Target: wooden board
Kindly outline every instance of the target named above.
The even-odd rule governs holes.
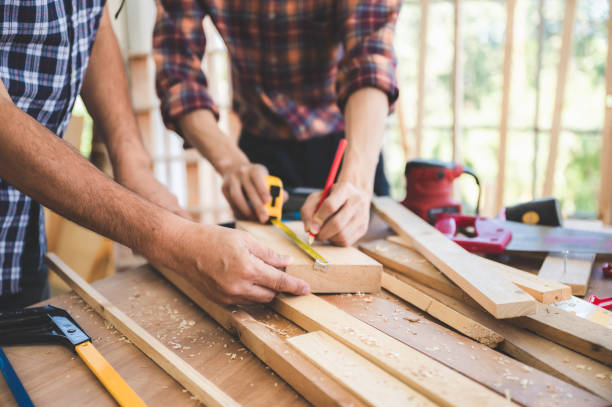
[[[378,214],[400,235],[409,239],[417,250],[449,278],[496,318],[508,318],[532,314],[537,311],[537,302],[500,273],[493,272],[495,263],[482,268],[480,260],[475,260],[476,256],[463,249],[399,203],[388,197],[378,197],[373,199],[373,205]]]
[[[418,69],[417,90],[415,129],[415,154],[417,158],[422,156],[423,133],[425,110],[425,99],[426,93],[425,91],[427,72],[426,68],[427,64],[427,48],[429,25],[429,0],[420,0],[420,7],[419,44]]]
[[[163,267],[157,267],[158,271],[216,321],[226,330],[236,334],[244,345],[286,381],[298,392],[314,405],[348,404],[357,401],[354,397],[332,380],[326,377],[325,373],[302,356],[296,353],[286,342],[275,335],[268,326],[261,324],[244,310],[238,307],[224,307],[210,300],[179,274]]]
[[[380,290],[380,282],[382,271],[382,267],[379,263],[352,247],[338,247],[317,241],[312,245],[329,263],[324,270],[315,270],[313,260],[301,250],[279,229],[270,225],[264,225],[252,222],[236,221],[236,227],[250,233],[261,243],[284,255],[292,256],[292,262],[286,269],[287,273],[300,278],[309,283],[313,293],[371,292]],[[305,240],[305,234],[302,222],[285,222],[285,224]]]
[[[585,390],[516,360],[496,350],[476,342],[434,321],[427,315],[383,290],[381,293],[360,296],[356,295],[328,295],[323,298],[358,319],[448,366],[521,405],[530,406],[582,406],[609,406],[608,402]]]
[[[318,331],[292,337],[287,340],[295,349],[329,374],[363,401],[366,405],[383,407],[398,406],[432,406],[436,405],[408,386],[323,332]]]
[[[411,282],[405,277],[399,276],[399,278],[457,311],[477,321],[493,330],[504,337],[504,340],[499,346],[504,352],[525,363],[540,369],[588,390],[612,402],[612,370],[608,367],[591,359],[522,329],[516,327],[504,321],[496,320],[486,313],[466,305],[461,302],[415,282]]]
[[[435,318],[471,338],[494,349],[504,338],[495,332],[475,321],[457,312],[428,295],[403,282],[385,270],[382,277],[382,287]]]
[[[481,257],[473,258],[475,264],[480,263],[483,268],[490,269],[492,273],[497,271],[502,274],[516,285],[528,293],[537,300],[543,303],[548,304],[571,298],[571,288],[561,283],[544,279],[527,272]],[[383,264],[400,271],[403,269],[411,267],[411,263],[416,261],[419,257],[428,264],[421,267],[434,267],[412,249],[403,247],[405,239],[397,238],[392,240],[402,243],[399,245],[391,242],[389,237],[389,241],[379,240],[370,242],[360,245],[360,248],[367,254]]]
[[[556,304],[542,305],[539,313],[509,320],[514,324],[528,329],[537,334],[582,354],[600,361],[605,364],[612,365],[612,319],[612,313],[572,296],[571,299]],[[401,267],[396,268],[389,262],[389,267],[414,280],[473,307],[479,307],[477,303],[470,298],[458,287],[449,280],[420,254],[411,249],[403,248],[396,246],[392,248],[397,254],[393,257],[401,260]]]
[[[129,317],[106,299],[102,294],[72,270],[53,253],[47,253],[45,257],[45,263],[88,304],[124,335],[159,366],[207,406],[241,406],[239,404],[196,370],[136,323]]]
[[[436,403],[447,406],[497,406],[506,404],[505,398],[421,353],[355,318],[313,294],[305,296],[290,297],[283,295],[278,295],[273,304],[275,310],[308,331],[322,330],[344,344]]]
[[[570,253],[565,263],[562,254],[557,253],[551,254],[547,256],[540,269],[538,275],[539,276],[552,281],[556,281],[570,286],[573,295],[584,296],[586,292],[590,278],[595,259],[595,254],[581,253]]]
[[[605,224],[612,224],[612,160],[609,159],[612,157],[612,22],[612,7],[609,7],[609,13],[607,34],[608,40],[608,44],[605,76],[606,80],[605,110],[602,134],[602,141],[600,157],[600,177],[598,203],[598,218],[602,219]]]

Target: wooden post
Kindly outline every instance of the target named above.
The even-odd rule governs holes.
[[[565,87],[572,48],[572,41],[574,20],[576,4],[576,0],[566,0],[564,17],[560,61],[559,59],[557,82],[549,148],[549,154],[545,176],[543,190],[543,197],[551,196],[553,193],[555,178],[555,173],[559,141],[561,130],[561,124]]]
[[[418,72],[417,102],[416,111],[417,113],[415,127],[415,155],[419,158],[422,154],[423,122],[424,116],[425,90],[426,63],[427,53],[428,20],[429,0],[421,0],[421,10],[420,33],[419,51]]]
[[[453,70],[453,99],[452,103],[453,117],[453,133],[452,137],[453,143],[453,161],[458,162],[462,161],[461,146],[461,142],[462,124],[461,120],[463,105],[463,50],[462,27],[461,23],[462,19],[462,0],[455,0],[454,31],[454,47]]]
[[[512,61],[514,38],[514,20],[516,0],[506,0],[506,29],[504,55],[503,78],[503,88],[500,127],[500,137],[498,155],[498,170],[494,210],[497,211],[503,206],[504,198],[505,176],[507,141],[508,126],[511,94],[512,65]]]
[[[544,30],[544,0],[538,0],[538,14],[539,18],[538,31],[538,42],[535,81],[535,102],[534,125],[533,132],[534,130],[534,152],[532,164],[532,198],[536,199],[538,187],[538,164],[539,142],[539,135],[540,131],[539,124],[539,115],[540,99],[541,93],[540,88],[543,52]]]
[[[612,224],[612,8],[610,8],[610,13],[608,23],[608,45],[606,69],[606,89],[605,108],[604,125],[602,133],[602,142],[600,164],[600,180],[599,203],[599,217],[607,224]]]

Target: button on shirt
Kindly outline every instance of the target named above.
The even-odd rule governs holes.
[[[156,85],[166,126],[177,131],[177,118],[196,109],[209,109],[218,116],[217,109],[207,90],[207,80],[200,66],[206,44],[202,21],[208,14],[227,45],[231,62],[233,89],[233,106],[240,118],[244,129],[254,136],[302,140],[344,130],[343,108],[350,94],[363,87],[375,87],[386,93],[391,105],[398,96],[393,48],[393,34],[401,0],[316,0],[312,1],[282,0],[259,0],[239,1],[217,0],[158,0],[156,25],[154,31],[154,54],[157,68]]]
[[[0,6],[0,76],[14,104],[60,137],[66,129],[75,100],[79,93],[88,62],[91,49],[104,7],[105,0],[56,0],[44,1],[22,0],[2,0]],[[46,250],[43,215],[41,206],[0,178],[0,295],[18,294],[27,283],[41,278],[42,258]]]

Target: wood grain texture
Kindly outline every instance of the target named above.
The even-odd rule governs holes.
[[[504,337],[504,341],[499,346],[501,350],[521,361],[560,378],[594,393],[608,401],[612,401],[612,370],[606,366],[580,354],[506,322],[497,320],[493,318],[485,312],[466,305],[459,301],[439,293],[435,290],[404,278],[405,282],[411,284],[416,288],[435,298],[446,305],[488,327]]]
[[[350,391],[362,400],[366,405],[384,407],[399,406],[432,406],[436,405],[411,388],[369,361],[323,332],[316,331],[306,334],[292,337],[287,340],[295,349],[333,377]]]
[[[561,47],[557,76],[554,107],[552,121],[549,145],[549,151],[542,194],[543,197],[553,196],[554,187],[556,175],[556,166],[562,123],[562,116],[565,93],[565,89],[572,50],[572,43],[574,20],[576,5],[576,0],[565,0],[565,7]]]
[[[313,260],[288,239],[282,231],[272,225],[264,225],[252,222],[236,221],[236,227],[250,233],[261,243],[284,255],[292,256],[292,262],[286,269],[287,273],[300,278],[309,283],[313,293],[335,293],[372,292],[380,290],[380,282],[382,271],[382,267],[379,263],[352,247],[339,247],[317,241],[311,246],[329,262],[325,270],[315,270]],[[285,224],[300,236],[305,236],[302,222],[285,222]]]
[[[505,398],[423,354],[355,318],[313,294],[305,296],[291,297],[278,295],[273,304],[275,310],[308,331],[321,330],[346,345],[434,402],[446,406],[463,406],[486,405],[497,406],[510,404]]]
[[[593,406],[609,406],[608,402],[583,389],[523,363],[497,350],[478,343],[436,322],[426,314],[389,293],[383,291],[375,294],[362,296],[352,295],[327,295],[323,298],[351,315],[407,345],[471,378],[503,396],[508,396],[517,403],[526,406],[556,407]]]
[[[503,275],[538,301],[547,304],[553,303],[571,298],[571,288],[568,286],[559,282],[545,279],[519,269],[478,256],[473,259],[476,264],[480,263],[482,267]],[[359,247],[367,254],[383,264],[393,268],[399,271],[403,269],[410,268],[412,263],[420,261],[427,263],[419,267],[433,267],[430,263],[412,249],[402,246],[412,246],[406,240],[394,235],[393,239],[389,237],[387,242],[379,240],[366,243]],[[399,262],[397,259],[403,259]]]
[[[524,317],[508,319],[511,323],[529,330],[554,342],[608,365],[612,365],[612,313],[573,296],[572,298],[555,304],[541,305],[538,313]],[[386,266],[424,285],[473,307],[478,308],[478,304],[447,278],[421,255],[413,250],[401,247],[397,245],[389,247],[390,241],[379,247],[388,247],[385,253],[394,253],[393,258],[399,260],[399,266],[390,262]],[[376,245],[371,248],[376,251]],[[382,257],[378,260],[385,262]]]
[[[508,279],[500,273],[491,272],[495,263],[484,268],[479,260],[475,260],[476,256],[463,249],[399,203],[388,197],[373,198],[373,205],[377,213],[401,236],[410,239],[416,250],[418,251],[449,278],[496,318],[508,318],[532,314],[537,311],[537,302],[528,294],[516,286]]]
[[[236,406],[240,405],[181,358],[171,351],[158,340],[137,324],[128,316],[111,303],[97,290],[71,269],[53,253],[48,253],[45,257],[45,263],[88,304],[122,333],[159,366],[200,400],[204,404],[212,406]]]
[[[382,284],[383,288],[392,293],[444,323],[465,335],[491,348],[495,348],[504,338],[500,335],[479,323],[457,312],[428,295],[416,289],[400,280],[392,273],[385,271],[382,277]]]
[[[586,292],[590,278],[595,259],[595,254],[583,253],[570,253],[565,263],[562,254],[555,253],[555,254],[550,253],[544,261],[537,275],[551,281],[556,281],[568,285],[571,289],[573,295],[584,296]]]
[[[211,316],[215,321],[228,331],[236,334],[244,345],[272,369],[306,399],[314,405],[345,405],[349,406],[356,403],[360,404],[358,400],[332,380],[328,378],[326,374],[302,356],[298,354],[283,340],[278,337],[267,327],[257,321],[243,309],[236,307],[225,307],[215,303],[209,299],[178,273],[163,267],[157,267],[158,271],[188,297]]]

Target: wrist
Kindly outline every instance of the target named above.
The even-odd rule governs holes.
[[[377,163],[367,157],[359,157],[358,154],[352,154],[348,150],[342,168],[338,177],[338,182],[348,182],[372,196],[374,184],[374,177]]]

